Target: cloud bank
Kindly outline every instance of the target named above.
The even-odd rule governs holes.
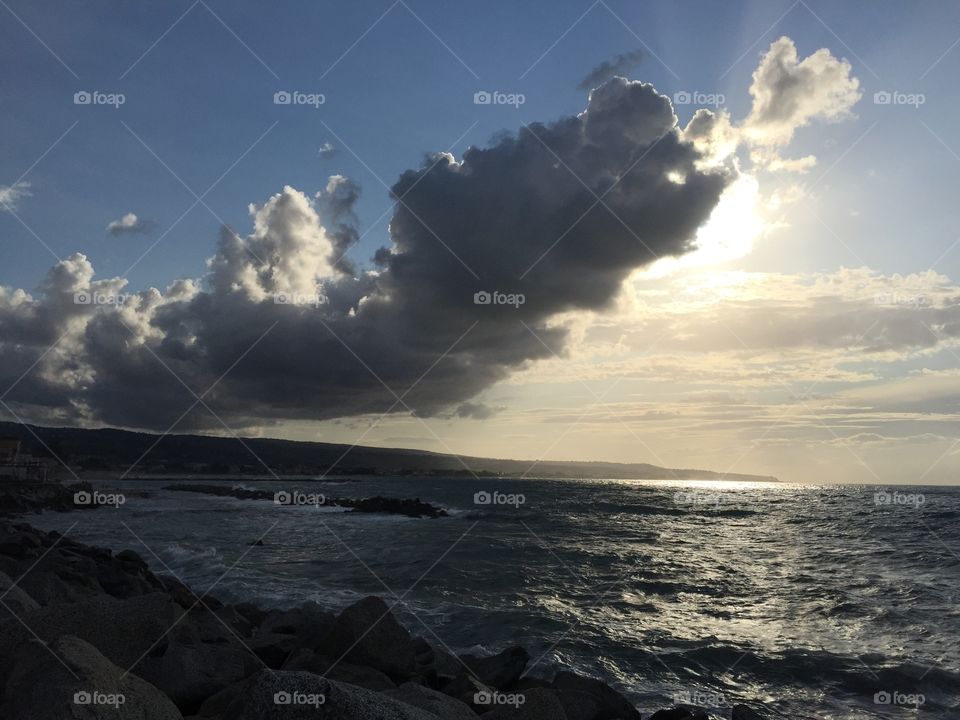
[[[551,322],[559,313],[609,308],[628,274],[660,257],[683,255],[733,176],[727,168],[703,168],[703,153],[683,137],[669,100],[648,84],[615,78],[592,91],[585,111],[547,125],[533,124],[484,148],[470,148],[459,161],[443,153],[402,174],[391,190],[397,205],[390,225],[391,244],[375,253],[373,270],[357,271],[341,257],[358,236],[351,214],[359,191],[350,180],[336,176],[314,197],[289,186],[250,211],[253,229],[245,237],[224,228],[203,280],[182,279],[165,288],[126,294],[123,278],[96,280],[91,262],[79,253],[55,265],[36,294],[0,288],[0,385],[15,385],[4,401],[26,419],[49,422],[94,423],[153,429],[244,428],[293,419],[315,420],[389,411],[484,416],[483,405],[468,403],[485,388],[564,345],[567,331]]]

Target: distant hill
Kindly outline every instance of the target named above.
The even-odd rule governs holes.
[[[543,461],[525,460],[480,458],[408,449],[396,449],[260,438],[238,438],[194,435],[165,435],[110,429],[55,428],[0,422],[0,437],[17,437],[36,456],[55,456],[78,472],[124,473],[136,462],[132,476],[158,474],[192,474],[213,476],[318,474],[351,475],[461,475],[551,477],[556,478],[691,479],[722,479],[738,481],[777,481],[775,477],[686,469],[673,469],[642,463]]]

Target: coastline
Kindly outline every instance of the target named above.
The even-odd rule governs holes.
[[[46,533],[21,522],[0,519],[0,583],[4,594],[0,614],[0,647],[8,648],[0,659],[0,716],[61,719],[77,709],[75,699],[123,696],[119,717],[237,719],[306,717],[349,718],[489,718],[593,720],[640,719],[639,712],[623,695],[599,680],[561,670],[551,678],[526,675],[531,654],[515,645],[490,656],[454,655],[434,636],[415,637],[390,612],[399,599],[369,596],[333,615],[310,603],[298,607],[270,610],[245,602],[227,606],[211,594],[198,593],[168,573],[154,573],[146,560],[132,550],[89,547],[55,532]],[[652,720],[701,720],[712,716],[690,706],[678,706],[651,714]],[[765,716],[741,704],[732,709],[732,720],[756,720]],[[21,690],[9,680],[30,670],[31,690]],[[47,644],[46,652],[36,650],[38,636]],[[33,701],[44,705],[24,713]]]

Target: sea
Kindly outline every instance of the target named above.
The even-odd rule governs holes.
[[[562,667],[603,679],[625,693],[644,715],[679,703],[701,705],[719,718],[729,718],[734,703],[762,705],[769,717],[808,720],[896,718],[960,718],[960,487],[831,486],[715,481],[351,477],[347,478],[217,481],[226,486],[267,489],[294,503],[245,500],[166,490],[167,481],[145,480],[93,483],[113,504],[84,512],[48,513],[27,518],[33,525],[113,550],[134,549],[160,574],[170,574],[227,602],[250,601],[278,609],[312,601],[336,611],[369,594],[383,597],[409,631],[448,651],[492,653],[516,644],[530,651],[529,675],[547,677]],[[375,497],[418,498],[445,508],[449,517],[432,519],[349,512],[323,504],[326,497]]]

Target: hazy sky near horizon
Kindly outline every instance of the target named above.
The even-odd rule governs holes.
[[[5,419],[174,431],[252,434],[506,457],[622,461],[776,475],[784,480],[955,483],[960,465],[960,234],[958,228],[960,6],[950,2],[554,2],[459,4],[414,0],[333,4],[290,2],[279,8],[219,0],[129,4],[69,3],[53,14],[22,0],[0,6],[4,151],[0,164],[0,411]]]

